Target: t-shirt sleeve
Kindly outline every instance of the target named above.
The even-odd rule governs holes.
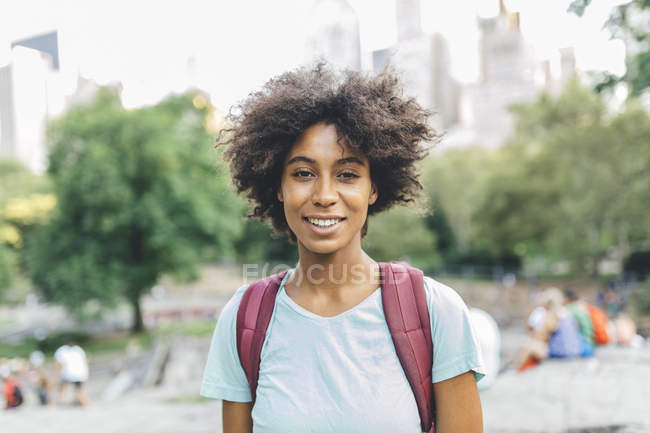
[[[449,287],[428,277],[425,277],[425,286],[430,315],[433,343],[434,347],[432,377],[433,383],[444,381],[469,371],[473,371],[477,382],[486,374],[486,370],[478,340],[472,326],[468,308],[457,292]]]
[[[247,285],[244,285],[238,289],[222,310],[218,319],[212,339],[204,372],[200,394],[205,397],[237,402],[248,402],[252,401],[247,380],[238,356],[236,341],[236,324],[238,307]]]

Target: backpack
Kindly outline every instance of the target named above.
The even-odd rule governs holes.
[[[592,323],[594,336],[594,340],[595,344],[600,345],[605,345],[609,344],[610,340],[608,329],[608,318],[605,312],[601,309],[593,305],[587,304],[588,309],[590,318]]]
[[[11,380],[9,396],[7,399],[7,408],[14,408],[20,406],[24,401],[22,392],[17,381],[15,381],[10,378],[9,380]]]
[[[549,340],[549,357],[554,358],[566,358],[582,356],[584,349],[582,339],[579,330],[577,322],[571,314],[568,314],[560,320],[557,329],[551,336]]]
[[[577,322],[583,348],[582,357],[588,357],[594,355],[594,332],[592,322],[588,310],[582,308],[582,303],[573,303],[566,307]]]
[[[379,263],[382,295],[382,302],[387,324],[401,365],[414,394],[420,417],[422,432],[434,433],[434,405],[432,376],[433,345],[422,271],[402,262]],[[244,292],[238,309],[236,329],[238,354],[249,384],[253,404],[255,403],[262,346],[275,304],[275,299],[283,278],[288,270],[252,283]]]

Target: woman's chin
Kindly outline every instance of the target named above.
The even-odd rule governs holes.
[[[316,241],[310,240],[300,242],[303,248],[309,252],[314,254],[325,255],[330,255],[334,253],[340,249],[340,246],[338,242],[321,240]]]

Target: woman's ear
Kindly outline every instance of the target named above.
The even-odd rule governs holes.
[[[376,201],[378,197],[378,192],[376,187],[374,183],[372,183],[371,188],[371,192],[369,198],[369,205],[373,205]]]
[[[283,202],[283,195],[281,190],[279,189],[277,193],[277,197],[280,202]]]

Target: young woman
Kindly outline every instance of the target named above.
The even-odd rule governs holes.
[[[226,153],[237,191],[246,193],[255,208],[250,216],[269,220],[276,232],[285,233],[298,248],[300,262],[286,273],[281,283],[263,345],[254,407],[247,379],[238,356],[236,333],[237,310],[247,285],[240,288],[220,313],[208,358],[201,393],[207,397],[223,399],[223,431],[227,433],[352,432],[421,432],[420,420],[414,396],[396,354],[383,312],[377,263],[362,250],[361,241],[368,229],[368,216],[413,200],[422,188],[414,164],[427,155],[422,144],[437,137],[427,122],[429,114],[412,99],[403,98],[397,77],[387,72],[371,77],[356,73],[337,75],[320,64],[312,69],[299,69],[270,80],[260,92],[251,94],[232,117]],[[443,433],[482,433],[482,413],[476,383],[484,373],[484,367],[465,304],[455,291],[425,276],[425,289],[434,348],[432,377],[435,399],[436,431]]]

